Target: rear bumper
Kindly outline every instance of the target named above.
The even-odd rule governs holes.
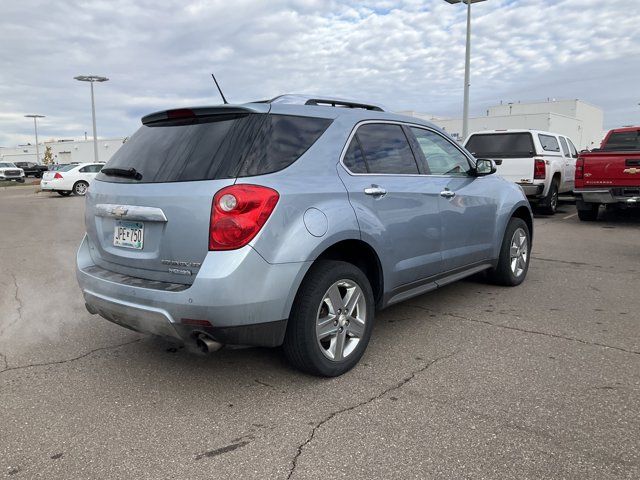
[[[48,181],[42,180],[40,183],[40,187],[42,191],[69,191],[72,189],[68,188],[62,188],[67,186],[64,186],[59,183],[56,183],[52,181]]]
[[[544,184],[526,184],[518,183],[523,190],[526,196],[532,198],[540,198],[543,194],[544,188]]]
[[[179,287],[128,277],[132,281],[120,282],[122,276],[97,267],[91,258],[88,239],[86,235],[77,254],[77,278],[89,311],[115,323],[137,331],[192,342],[197,332],[204,332],[223,344],[267,346],[276,346],[282,343],[289,313],[296,292],[311,262],[277,264],[269,264],[254,250],[248,246],[238,250],[226,252],[209,252],[193,284]]]
[[[617,195],[610,189],[578,189],[573,191],[576,199],[586,203],[612,204],[619,203],[625,204],[629,206],[640,206],[640,195],[633,195],[629,196]]]

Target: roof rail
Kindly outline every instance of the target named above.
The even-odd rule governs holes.
[[[327,106],[343,108],[356,108],[374,111],[385,111],[382,107],[378,105],[364,103],[338,98],[321,97],[293,94],[286,94],[274,98],[269,101],[269,103],[277,103],[294,104],[316,106]]]

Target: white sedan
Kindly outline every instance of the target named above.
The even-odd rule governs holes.
[[[73,193],[84,197],[91,182],[104,166],[104,163],[83,163],[81,164],[72,164],[66,165],[54,171],[44,172],[42,179],[40,184],[42,191],[47,191],[56,192],[63,196],[67,196]]]

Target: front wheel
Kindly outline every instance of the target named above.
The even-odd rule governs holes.
[[[524,220],[514,217],[509,222],[502,243],[497,266],[493,270],[489,272],[489,278],[496,284],[508,286],[517,286],[523,282],[527,274],[530,260],[530,232],[528,226]]]
[[[352,264],[340,261],[320,260],[311,267],[298,292],[292,309],[283,346],[285,355],[291,364],[300,370],[314,375],[330,377],[341,375],[355,366],[362,356],[368,344],[372,332],[374,315],[374,298],[370,284],[364,273]]]
[[[74,184],[73,188],[73,192],[74,194],[79,196],[83,196],[86,194],[88,187],[89,186],[87,182],[83,181],[79,181]]]

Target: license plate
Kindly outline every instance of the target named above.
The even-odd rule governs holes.
[[[144,224],[141,222],[117,221],[114,230],[113,245],[115,246],[143,250],[144,234]]]

